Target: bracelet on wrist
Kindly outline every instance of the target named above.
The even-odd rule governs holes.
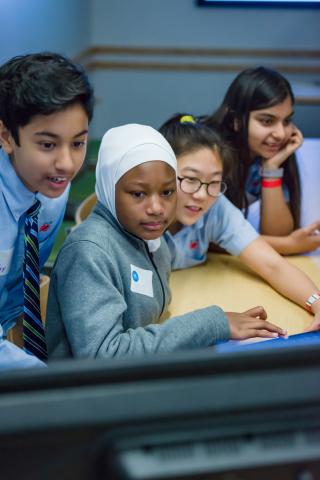
[[[282,185],[282,178],[278,178],[273,180],[269,179],[263,178],[261,184],[262,187],[265,188],[274,188],[281,187]]]
[[[284,169],[283,168],[273,169],[269,169],[265,167],[261,167],[259,172],[261,177],[266,178],[282,178],[284,173]]]
[[[320,299],[320,292],[315,292],[309,297],[305,303],[306,305],[307,310],[311,312],[312,310],[311,308],[313,303],[318,300]]]

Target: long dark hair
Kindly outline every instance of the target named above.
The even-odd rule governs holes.
[[[248,130],[249,116],[251,111],[272,107],[282,102],[289,96],[293,104],[295,100],[290,84],[279,72],[263,67],[257,67],[242,71],[233,81],[228,89],[221,106],[211,115],[204,119],[205,124],[221,132],[224,138],[233,145],[235,154],[232,168],[229,173],[227,196],[238,208],[245,208],[246,213],[248,206],[245,191],[245,185],[250,165],[250,159],[248,143]],[[293,216],[295,229],[300,225],[300,207],[301,197],[300,178],[295,156],[293,153],[283,165],[284,171],[284,176],[283,180],[289,192],[289,203],[291,212]]]

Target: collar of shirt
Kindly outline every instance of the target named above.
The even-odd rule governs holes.
[[[202,216],[196,223],[190,226],[187,226],[183,225],[182,227],[177,233],[173,234],[169,231],[169,228],[165,233],[165,235],[170,238],[177,238],[177,239],[182,236],[184,237],[186,235],[190,235],[191,232],[195,230],[200,230],[203,228],[205,219],[204,220],[204,216]]]
[[[26,212],[33,203],[35,196],[34,192],[29,191],[17,175],[13,167],[9,157],[1,148],[0,150],[0,179],[1,189],[9,209],[15,220],[18,221],[22,214]]]

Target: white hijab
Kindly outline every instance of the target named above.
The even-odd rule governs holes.
[[[151,127],[137,124],[128,124],[120,127],[113,128],[107,131],[103,137],[100,147],[96,169],[96,184],[95,189],[98,200],[109,210],[120,224],[116,214],[115,199],[115,185],[126,172],[139,165],[154,160],[161,160],[168,164],[177,172],[177,164],[175,155],[170,145],[164,137],[156,130]],[[155,251],[160,245],[160,237],[159,239],[148,241],[149,251]]]

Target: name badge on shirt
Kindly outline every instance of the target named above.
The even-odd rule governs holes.
[[[153,275],[153,271],[143,269],[131,264],[131,291],[137,293],[152,297],[154,296],[153,291],[152,279]]]
[[[13,253],[14,249],[12,247],[12,249],[0,251],[0,276],[4,276],[8,274],[10,267]]]

